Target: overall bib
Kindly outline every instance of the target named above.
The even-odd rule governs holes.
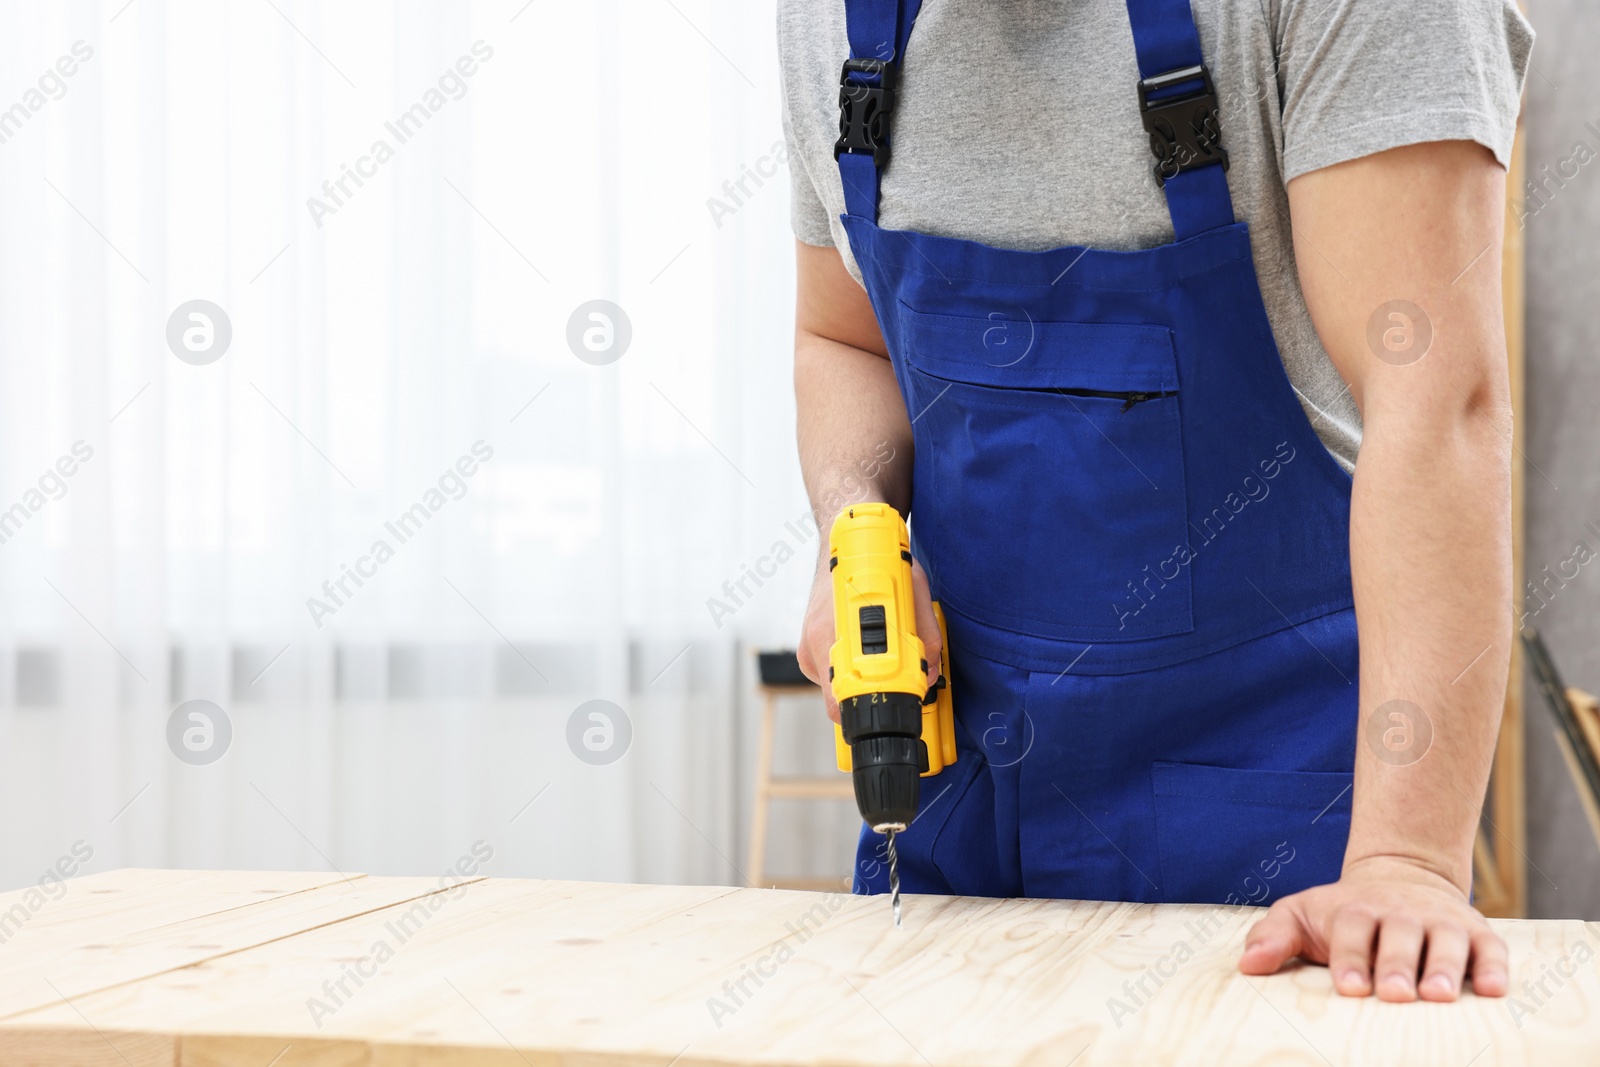
[[[1127,113],[1105,121],[1144,121],[1157,161],[1148,180],[1163,183],[1176,241],[1133,253],[1071,246],[1035,253],[877,226],[879,174],[888,163],[894,96],[919,0],[846,0],[851,57],[841,77],[841,134],[836,151],[848,210],[842,220],[885,339],[914,430],[912,544],[947,615],[960,760],[923,783],[922,811],[897,842],[906,892],[1254,904],[1337,879],[1348,835],[1357,719],[1357,647],[1347,548],[1351,480],[1316,437],[1288,382],[1261,299],[1246,224],[1234,220],[1214,94],[1188,0],[1126,0],[1141,79],[1129,88]],[[854,878],[857,893],[886,891],[883,838],[864,829]]]

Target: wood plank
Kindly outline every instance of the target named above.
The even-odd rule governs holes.
[[[241,909],[366,877],[325,872],[180,871],[149,869],[125,869],[73,878],[58,885],[28,887],[0,894],[0,1012],[60,1002],[61,986],[69,998],[104,987],[100,981],[80,982],[79,976],[56,969],[61,956],[97,951],[105,941],[139,935],[186,922],[233,915]],[[125,1057],[134,1063],[175,1064],[174,1042],[166,1034],[118,1034],[115,1049],[89,1027],[77,1033],[54,1035],[41,1061],[32,1049],[20,1048],[7,1055],[6,1063],[64,1062],[122,1065]],[[137,978],[153,973],[136,963],[131,976]],[[106,976],[129,975],[126,970],[101,972]]]
[[[444,892],[438,878],[373,878],[318,874],[281,875],[252,872],[191,872],[189,881],[146,877],[154,872],[118,872],[121,876],[85,894],[101,894],[75,918],[55,914],[52,924],[26,925],[0,955],[0,1011],[9,1016],[41,1006],[75,1002],[84,995],[285,938],[333,922]],[[109,909],[120,900],[126,907],[122,914]],[[142,891],[160,886],[159,897]]]
[[[851,889],[851,879],[847,876],[827,877],[823,876],[781,877],[768,876],[768,885],[759,888],[772,888],[813,892],[826,892],[849,893]]]
[[[1600,1033],[1600,923],[1496,921],[1512,948],[1515,1002],[1467,996],[1454,1005],[1399,1005],[1337,997],[1323,968],[1303,967],[1266,979],[1239,976],[1234,964],[1257,909],[908,896],[904,930],[894,931],[883,899],[715,887],[670,887],[490,879],[460,889],[399,937],[400,906],[379,910],[0,1021],[0,1063],[84,1063],[96,1027],[131,1063],[264,1065],[433,1063],[605,1067],[750,1064],[841,1067],[1267,1063],[1344,1064],[1592,1064]]]
[[[8,1067],[40,1067],[57,1064],[73,1064],[79,1067],[176,1067],[181,1062],[177,1039],[169,1035],[150,1033],[97,1032],[86,1027],[82,1029],[29,1036],[5,1047],[5,1061]]]
[[[365,876],[320,872],[263,872],[124,869],[74,878],[54,886],[29,887],[0,894],[0,944],[17,948],[63,925],[81,932],[84,923],[109,917],[126,933],[129,923],[153,926],[222,911]],[[20,921],[15,910],[19,905],[30,914]]]
[[[62,957],[76,952],[100,950],[107,942],[210,917],[227,917],[239,910],[344,883],[344,876],[322,872],[271,873],[226,871],[187,872],[131,869],[75,878],[53,888],[53,897],[40,888],[8,892],[0,898],[0,1004],[32,1005],[33,1001],[20,998],[24,989],[44,1004],[54,1000],[41,976]],[[66,985],[68,993],[94,988],[79,984],[75,978],[52,969],[47,973]]]

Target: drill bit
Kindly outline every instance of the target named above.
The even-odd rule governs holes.
[[[886,844],[890,884],[891,902],[895,928],[899,929],[902,925],[902,914],[901,897],[897,853],[895,842],[895,829],[886,829]]]

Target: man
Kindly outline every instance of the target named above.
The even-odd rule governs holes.
[[[801,464],[823,528],[858,487],[910,516],[921,634],[937,643],[929,596],[947,613],[960,760],[925,783],[921,815],[896,841],[908,892],[1272,904],[1248,937],[1240,969],[1267,975],[1297,955],[1330,966],[1339,993],[1399,1001],[1506,992],[1506,949],[1470,904],[1471,850],[1496,736],[1510,647],[1509,408],[1499,272],[1507,164],[1532,31],[1506,0],[1125,0],[795,0],[783,0],[780,33],[798,251],[796,380]],[[820,566],[804,629],[800,662],[821,683],[833,637],[829,575]],[[870,832],[862,840],[856,891],[882,892],[885,876]]]

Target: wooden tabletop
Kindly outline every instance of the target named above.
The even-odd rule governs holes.
[[[886,901],[838,894],[500,879],[449,880],[329,874],[124,870],[0,896],[0,1064],[202,1065],[491,1064],[682,1067],[735,1064],[859,1067],[1095,1067],[1114,1064],[1307,1064],[1592,1065],[1600,1061],[1600,924],[1571,921],[1496,921],[1511,947],[1514,1000],[1465,997],[1458,1003],[1393,1005],[1334,996],[1325,969],[1305,966],[1267,979],[1239,976],[1234,965],[1254,909],[908,896],[903,930],[893,930]]]

